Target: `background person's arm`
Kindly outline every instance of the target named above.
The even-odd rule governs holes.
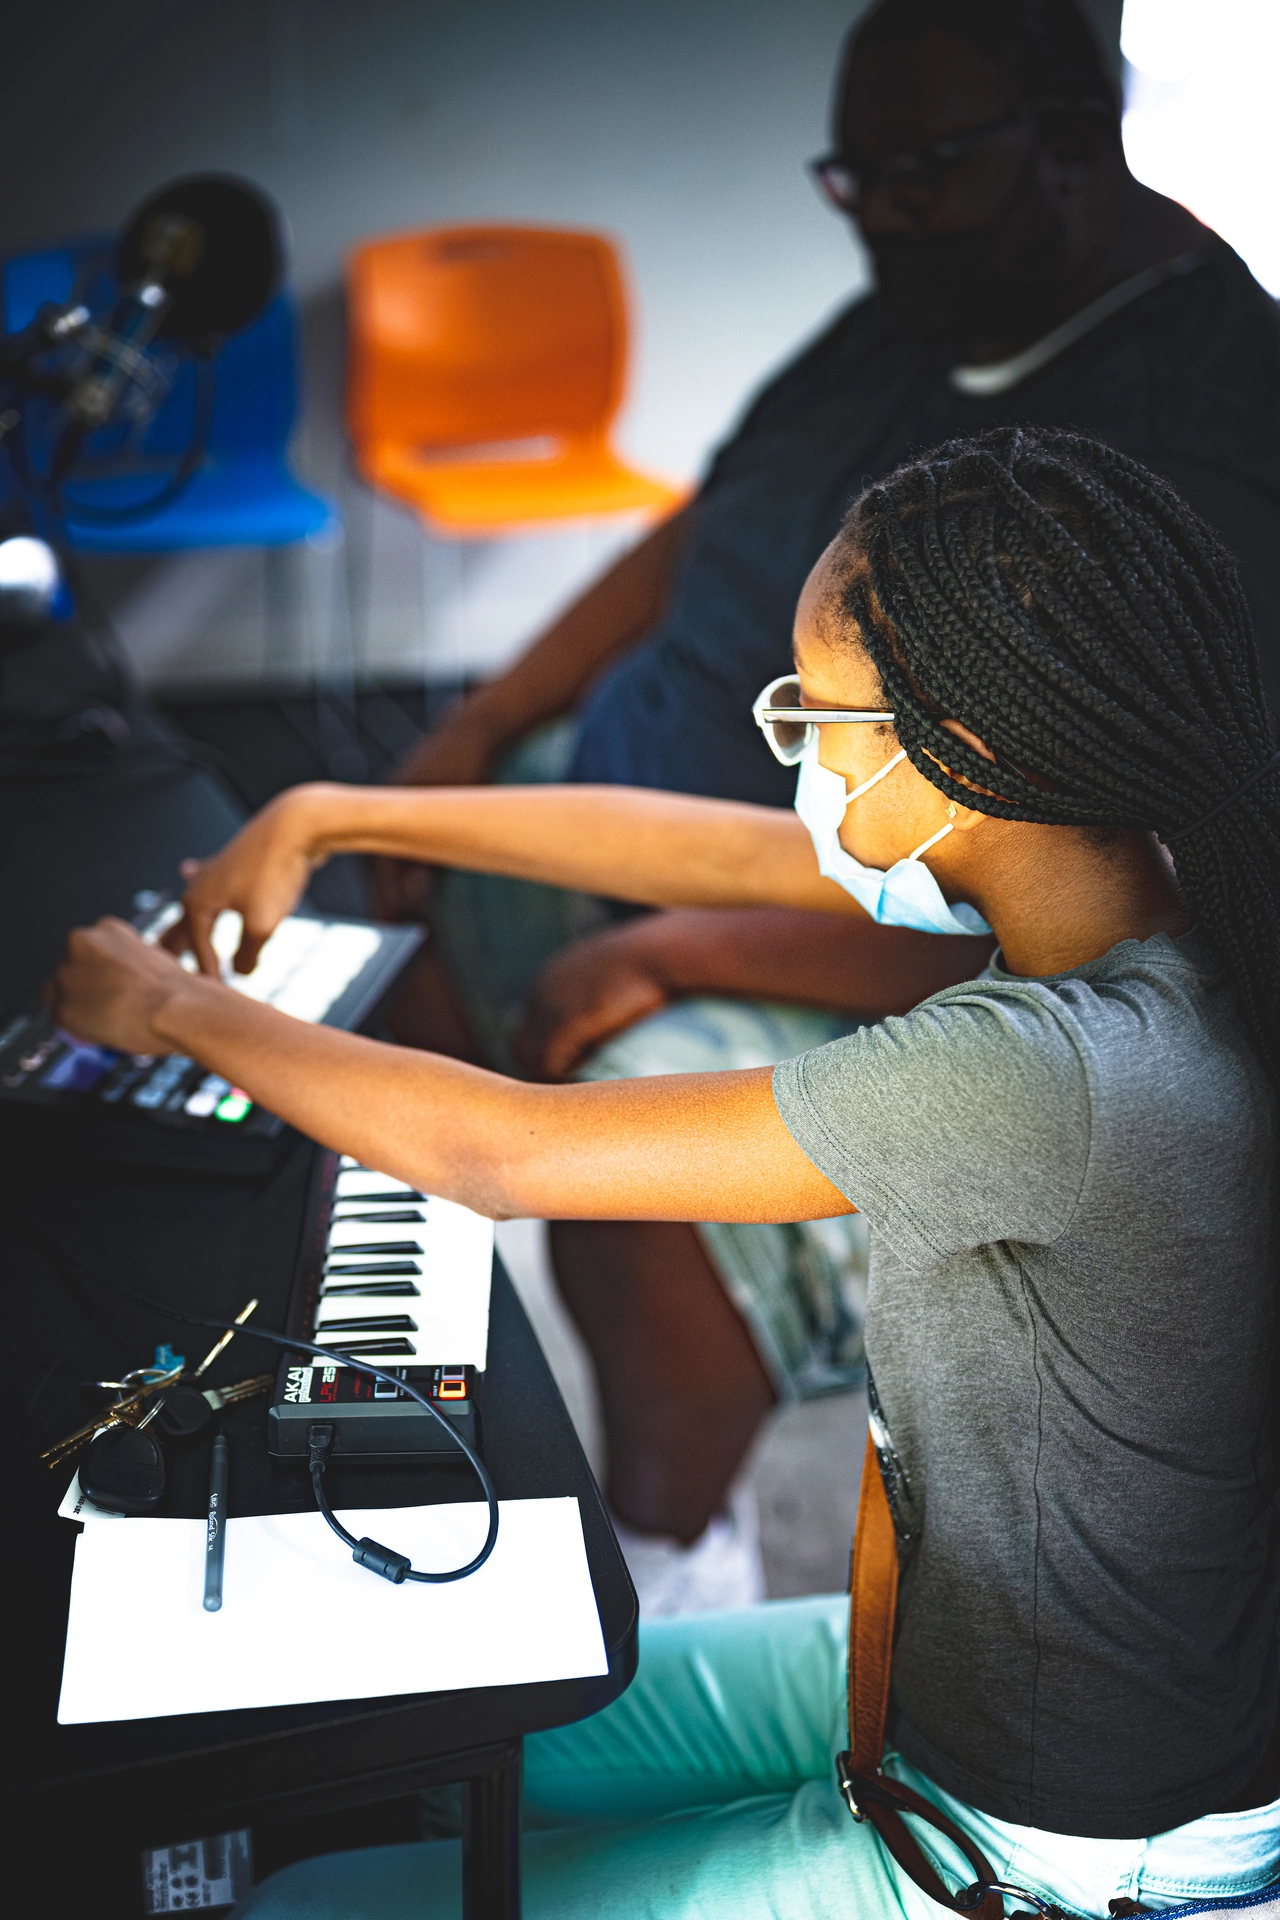
[[[980,972],[994,947],[993,937],[944,936],[878,925],[865,916],[773,908],[687,909],[648,914],[579,941],[553,958],[536,983],[515,1049],[524,1070],[549,1079],[564,1078],[596,1046],[675,1000],[700,993],[777,1000],[870,1019],[906,1012],[930,995]]]
[[[688,535],[691,509],[687,507],[656,526],[572,603],[508,670],[479,687],[447,712],[398,764],[391,780],[404,785],[474,785],[489,781],[502,754],[536,727],[573,709],[594,679],[654,627],[666,608],[676,564]],[[431,873],[421,863],[378,857],[369,863],[376,911],[383,919],[421,919],[426,912]]]
[[[55,1013],[68,1030],[94,1042],[136,1052],[183,1052],[230,1080],[313,1139],[421,1187],[496,1217],[765,1221],[789,1221],[846,1214],[853,1209],[797,1145],[776,1111],[769,1069],[564,1087],[529,1085],[446,1059],[303,1023],[239,995],[220,982],[187,974],[169,954],[147,945],[122,921],[74,931],[54,984]]]
[[[663,521],[617,561],[539,636],[509,669],[473,691],[404,757],[393,778],[405,785],[473,785],[488,780],[499,755],[538,725],[570,711],[600,672],[628,651],[657,623],[666,607],[676,564],[687,538],[691,509],[686,508]]]

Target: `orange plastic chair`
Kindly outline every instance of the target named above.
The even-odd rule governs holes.
[[[435,229],[367,243],[352,252],[348,273],[350,331],[348,421],[359,469],[372,484],[413,504],[433,527],[452,535],[486,536],[514,527],[637,510],[668,511],[681,501],[682,491],[628,467],[610,446],[609,429],[621,403],[626,363],[627,313],[618,261],[610,242],[593,233],[522,227],[474,226]]]

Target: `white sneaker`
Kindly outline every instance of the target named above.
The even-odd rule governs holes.
[[[641,1534],[615,1520],[615,1530],[635,1586],[643,1619],[756,1605],[766,1597],[759,1541],[758,1512],[754,1488],[745,1483],[732,1491],[726,1511],[714,1517],[700,1537],[687,1547],[668,1536]]]

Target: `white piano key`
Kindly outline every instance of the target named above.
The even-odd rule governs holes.
[[[352,1221],[336,1221],[331,1230],[327,1249],[331,1255],[338,1255],[345,1248],[404,1244],[424,1251],[431,1223],[429,1215],[427,1221],[406,1224]]]
[[[335,1201],[344,1201],[361,1198],[372,1193],[399,1193],[407,1196],[418,1191],[411,1185],[392,1176],[362,1169],[344,1167],[338,1173],[335,1185]]]
[[[385,1194],[372,1193],[367,1195],[341,1199],[333,1202],[332,1219],[356,1218],[371,1214],[385,1213],[400,1218],[425,1217],[427,1203],[425,1199],[408,1194],[390,1192]]]
[[[389,1216],[389,1210],[378,1208],[341,1216],[334,1224],[345,1228],[353,1226],[386,1226],[394,1223]],[[425,1210],[420,1207],[413,1210],[400,1210],[395,1217],[399,1230],[407,1237],[425,1227],[427,1216]]]

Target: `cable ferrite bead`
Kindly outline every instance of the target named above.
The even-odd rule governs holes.
[[[402,1584],[411,1568],[411,1559],[366,1537],[361,1539],[353,1551],[353,1559],[359,1565],[382,1576],[395,1584]]]

